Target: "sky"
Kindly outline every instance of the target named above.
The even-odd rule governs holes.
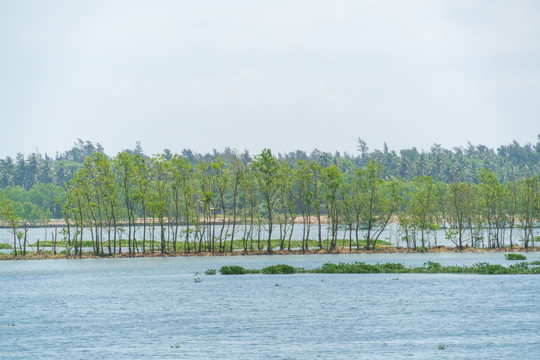
[[[447,148],[481,144],[493,148],[514,142],[536,144],[540,128],[540,3],[536,1],[459,1],[318,0],[142,1],[63,1],[1,0],[0,11],[0,157],[39,152],[51,155],[70,149],[78,138],[101,144],[111,156],[124,149],[133,149],[139,140],[146,154],[155,154],[167,149],[177,153],[186,147],[202,154],[227,147],[256,154],[267,147],[277,154],[298,150],[357,153],[357,138],[362,138],[371,150],[382,149],[385,142],[392,151],[414,147],[428,151],[434,143]]]

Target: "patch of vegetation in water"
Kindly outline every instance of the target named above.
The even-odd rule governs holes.
[[[509,253],[505,254],[505,259],[508,260],[526,260],[526,256],[522,254],[514,253]]]
[[[279,264],[275,265],[271,265],[263,268],[261,271],[264,274],[291,274],[299,272],[304,272],[303,269],[293,267],[293,266],[285,264]]]
[[[231,265],[229,266],[225,265],[220,268],[220,274],[225,275],[236,275],[245,274],[246,272],[245,268],[241,267],[243,266],[235,265]]]
[[[222,275],[254,274],[282,274],[305,273],[334,274],[363,274],[386,273],[434,273],[475,274],[497,274],[501,275],[505,274],[540,274],[540,261],[528,262],[522,262],[506,266],[482,262],[467,266],[467,265],[457,266],[459,265],[444,266],[439,263],[429,261],[418,267],[407,267],[400,263],[387,263],[367,264],[363,262],[342,263],[326,263],[319,267],[309,270],[302,268],[297,268],[290,265],[282,264],[268,266],[262,269],[246,269],[238,265],[224,266],[219,270]]]

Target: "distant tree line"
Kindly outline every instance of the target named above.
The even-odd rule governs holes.
[[[455,147],[450,150],[435,144],[427,151],[418,151],[415,147],[398,151],[389,151],[385,142],[383,149],[370,152],[364,140],[358,139],[358,155],[325,152],[315,149],[309,154],[302,150],[276,155],[277,159],[294,166],[298,160],[314,162],[324,167],[336,165],[343,173],[354,167],[364,167],[369,160],[374,160],[383,166],[382,177],[386,179],[397,178],[408,180],[421,176],[431,176],[433,180],[449,183],[457,181],[472,183],[478,183],[478,173],[482,168],[493,172],[501,182],[540,174],[540,134],[535,145],[529,143],[522,146],[515,141],[508,145],[501,146],[495,150],[482,145],[475,146],[469,143],[466,147]],[[37,183],[52,184],[63,187],[82,166],[87,156],[97,153],[104,153],[104,149],[99,143],[95,145],[91,142],[78,139],[73,148],[52,158],[46,154],[34,153],[27,156],[19,152],[14,159],[9,156],[0,160],[0,188],[16,186],[29,190]],[[247,150],[238,153],[226,147],[222,153],[214,149],[212,153],[202,154],[196,153],[189,149],[183,150],[178,154],[193,164],[209,161],[218,156],[226,161],[238,156],[245,163],[251,163],[252,157]],[[138,154],[148,159],[144,154],[141,146],[138,142],[134,150],[124,150],[131,154]],[[173,153],[166,148],[161,154],[167,159],[172,158]]]
[[[540,205],[538,186],[540,146],[512,144],[494,151],[481,146],[449,151],[434,145],[429,153],[419,153],[414,148],[397,153],[386,150],[369,153],[365,142],[359,139],[359,157],[314,151],[308,156],[302,151],[276,156],[268,149],[252,158],[247,151],[240,153],[227,148],[224,152],[202,155],[186,150],[177,155],[169,151],[148,158],[139,145],[133,150],[126,150],[111,158],[105,155],[101,146],[79,140],[73,149],[53,159],[35,153],[26,159],[21,154],[14,166],[6,166],[9,159],[2,161],[2,188],[0,192],[0,219],[12,229],[15,250],[20,228],[54,217],[63,217],[68,224],[68,242],[80,253],[84,239],[90,238],[93,250],[98,253],[161,251],[168,253],[200,251],[222,252],[231,251],[239,245],[246,251],[265,249],[270,253],[276,245],[272,241],[277,239],[279,248],[289,248],[294,227],[302,226],[302,250],[314,246],[334,250],[341,239],[351,247],[374,248],[382,233],[390,222],[399,221],[400,235],[407,247],[430,246],[433,231],[443,227],[447,238],[460,248],[467,246],[502,247],[520,241],[527,247],[535,241],[534,227],[538,220]],[[324,223],[329,223],[329,232],[322,231]],[[64,179],[59,184],[58,170]]]

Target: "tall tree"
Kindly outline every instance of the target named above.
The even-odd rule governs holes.
[[[135,205],[137,196],[136,192],[137,178],[136,164],[138,155],[132,154],[124,150],[123,152],[119,153],[114,160],[115,169],[118,174],[118,182],[120,190],[123,196],[128,223],[128,254],[132,255],[135,251],[135,246],[132,247],[132,237],[134,237],[135,219]]]
[[[340,170],[334,165],[333,165],[323,170],[323,184],[324,182],[323,192],[330,222],[331,224],[331,235],[330,250],[334,250],[336,248],[339,224],[340,206],[340,202],[342,198],[343,176]]]
[[[539,188],[540,186],[538,177],[534,176],[520,181],[519,188],[518,214],[523,232],[523,243],[526,249],[528,248],[531,242],[534,241],[533,225],[538,221],[540,212],[540,197]]]
[[[451,228],[445,229],[446,235],[459,249],[463,249],[465,245],[472,241],[472,237],[466,237],[467,230],[472,223],[472,218],[474,214],[475,197],[472,189],[469,184],[462,182],[450,184],[449,195],[448,199],[449,203],[448,212],[448,219],[450,227]]]
[[[151,208],[155,218],[157,218],[160,228],[160,235],[161,253],[167,253],[166,247],[165,226],[165,219],[167,207],[167,193],[170,174],[169,170],[170,166],[164,155],[160,154],[153,157],[152,160],[152,166],[151,170],[153,182],[153,190],[150,199]]]
[[[271,244],[273,225],[274,211],[275,205],[281,190],[281,183],[278,175],[279,171],[279,162],[269,149],[264,149],[260,154],[256,156],[253,165],[260,192],[262,193],[267,214],[268,224],[268,234],[267,249],[268,253],[272,253],[272,244]]]
[[[18,231],[17,230],[19,226],[21,219],[16,213],[15,204],[4,195],[5,194],[0,193],[0,219],[6,222],[9,226],[13,236],[13,243],[14,255],[17,256],[17,235]]]
[[[312,180],[311,169],[309,163],[304,160],[299,160],[294,172],[296,183],[296,188],[298,192],[298,201],[303,220],[302,249],[303,253],[309,249],[309,239],[311,224],[311,208],[313,199]]]
[[[412,219],[420,233],[420,239],[423,247],[426,248],[426,235],[432,230],[436,228],[435,220],[436,202],[435,186],[431,177],[422,176],[414,179],[413,182],[417,191],[412,195]]]

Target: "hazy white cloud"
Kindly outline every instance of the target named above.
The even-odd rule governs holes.
[[[392,149],[415,147],[427,149],[435,142],[447,147],[465,145],[468,140],[494,147],[516,140],[522,143],[536,140],[540,110],[540,22],[540,5],[534,1],[310,1],[245,1],[106,1],[84,2],[54,1],[5,1],[0,4],[0,75],[0,156],[38,150],[51,153],[68,149],[77,137],[101,143],[111,155],[140,141],[148,153],[189,148],[202,152],[227,146],[259,152],[265,146],[281,152],[314,148],[354,152],[358,135],[373,148],[381,148],[385,140]]]

